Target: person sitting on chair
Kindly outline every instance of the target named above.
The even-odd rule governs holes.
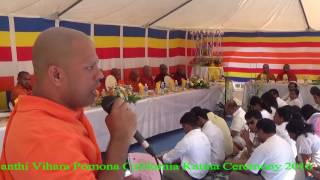
[[[16,86],[13,88],[12,93],[12,101],[15,105],[15,102],[20,95],[30,95],[32,94],[31,77],[29,73],[25,71],[22,71],[18,73],[17,81],[18,81]]]
[[[139,90],[140,77],[139,72],[137,69],[133,69],[130,74],[129,78],[130,78],[128,82],[127,81],[127,85],[131,85],[133,89],[134,92],[138,92]]]
[[[268,81],[272,80],[276,80],[275,76],[273,76],[275,75],[271,73],[269,69],[269,65],[268,64],[264,64],[263,67],[263,72],[258,75],[256,79],[259,80],[264,80]]]
[[[297,81],[297,78],[295,74],[291,71],[290,72],[290,68],[289,64],[285,64],[283,67],[283,71],[282,72],[278,74],[277,79],[277,81],[284,81],[282,80],[291,81]]]
[[[164,77],[168,75],[168,68],[165,64],[161,64],[160,67],[160,73],[156,76],[155,81],[155,83],[160,82],[158,81],[164,82]]]
[[[185,67],[182,65],[178,65],[177,68],[176,72],[173,76],[173,79],[178,81],[178,85],[181,85],[182,79],[186,79],[184,80],[188,79],[186,78]]]
[[[143,76],[141,78],[141,82],[143,85],[147,84],[148,88],[149,89],[153,89],[155,88],[155,84],[152,76],[152,71],[150,66],[145,65],[143,68]]]

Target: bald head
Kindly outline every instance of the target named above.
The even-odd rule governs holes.
[[[43,77],[49,66],[50,65],[55,65],[59,66],[63,68],[71,61],[74,54],[78,53],[77,48],[78,44],[89,41],[91,40],[82,32],[66,28],[58,27],[60,28],[51,28],[41,33],[37,39],[33,47],[32,51],[33,61],[32,59],[35,75],[39,78]]]

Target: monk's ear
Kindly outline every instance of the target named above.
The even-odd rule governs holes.
[[[48,69],[48,73],[49,79],[54,85],[58,86],[62,86],[63,78],[63,72],[62,68],[61,68],[58,66],[54,65],[50,65]]]

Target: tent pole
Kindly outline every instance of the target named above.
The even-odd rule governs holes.
[[[304,17],[307,27],[307,31],[309,31],[311,29],[306,15],[305,10],[304,8],[301,0],[299,0],[299,3],[303,13]]]
[[[154,24],[161,20],[162,19],[166,17],[174,12],[179,9],[191,2],[193,0],[189,0],[183,3],[177,7],[169,11],[169,12],[158,18],[152,22],[146,25],[145,26],[145,27],[149,27]]]
[[[62,11],[63,12],[58,13],[57,17],[58,16],[59,17],[66,13],[67,12],[82,1],[83,0],[78,0],[72,4]]]

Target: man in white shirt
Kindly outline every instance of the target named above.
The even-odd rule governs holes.
[[[312,88],[311,86],[310,93],[313,97],[315,102],[314,108],[320,111],[320,90],[317,86],[313,86]]]
[[[200,179],[206,176],[208,170],[202,169],[201,168],[197,169],[192,167],[201,165],[210,164],[210,159],[211,155],[210,150],[210,143],[206,135],[200,129],[197,124],[197,118],[195,114],[191,112],[187,112],[181,117],[180,123],[186,133],[182,140],[180,140],[174,148],[168,152],[163,155],[162,159],[164,163],[176,163],[180,161],[181,166],[179,171],[164,171],[164,179]]]
[[[282,138],[276,135],[276,127],[275,123],[271,120],[267,119],[262,119],[256,124],[258,138],[263,143],[256,148],[249,159],[246,163],[247,170],[238,172],[235,171],[230,174],[229,180],[247,180],[251,179],[282,180],[290,180],[294,179],[295,174],[295,170],[286,170],[286,163],[295,163],[294,155],[288,142]],[[261,171],[261,175],[257,175],[257,174]],[[260,167],[254,166],[256,165],[260,165]]]
[[[284,100],[280,98],[279,93],[277,89],[270,89],[269,91],[276,99],[278,106],[278,108],[282,107],[287,105],[287,104]]]
[[[240,131],[243,129],[247,128],[246,124],[245,115],[245,111],[233,100],[228,100],[226,104],[225,110],[227,115],[232,115],[232,122],[230,127],[231,135],[236,146],[241,149],[245,146],[245,142],[244,141],[240,136]]]
[[[210,121],[209,121],[206,113],[203,109],[198,106],[195,107],[190,110],[198,117],[198,124],[200,128],[201,126],[202,131],[208,138],[210,143],[211,149],[211,163],[214,164],[221,164],[223,163],[225,159],[225,155],[224,146],[220,146],[224,143],[224,139],[223,134],[219,127],[215,125]]]
[[[298,106],[300,109],[303,105],[303,103],[301,99],[299,99],[299,90],[297,89],[291,89],[289,92],[289,99],[286,101],[288,105],[293,106]]]

